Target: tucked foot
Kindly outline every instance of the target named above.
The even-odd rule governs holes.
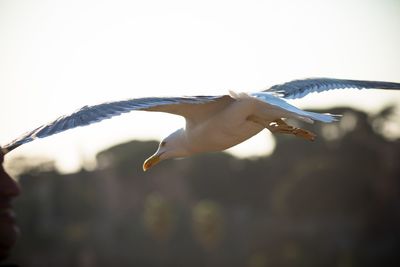
[[[310,131],[300,128],[297,128],[287,124],[281,118],[270,123],[268,127],[267,127],[271,132],[275,133],[292,134],[296,136],[310,141],[314,141],[316,137],[316,134],[315,134]]]
[[[293,133],[295,136],[300,137],[307,140],[312,141],[314,141],[317,135],[312,132],[304,129],[298,128],[294,128]]]
[[[290,125],[289,125],[281,119],[278,119],[268,123],[264,120],[254,115],[251,115],[247,117],[247,121],[248,120],[261,125],[265,127],[271,131],[273,133],[292,134],[296,136],[310,141],[314,141],[317,135],[309,131],[301,128],[297,128]]]

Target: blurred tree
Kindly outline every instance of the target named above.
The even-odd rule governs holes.
[[[143,218],[144,220],[144,224],[146,228],[152,236],[154,238],[159,241],[164,241],[168,240],[173,230],[175,220],[170,206],[167,201],[158,193],[152,193],[147,196],[145,201]]]
[[[223,236],[224,227],[224,223],[222,211],[221,207],[216,203],[212,201],[208,200],[203,200],[198,202],[193,209],[193,213],[192,217],[193,221],[193,230],[197,241],[207,250],[211,250],[215,249],[220,242]]]

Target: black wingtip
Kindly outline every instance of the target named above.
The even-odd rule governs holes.
[[[4,155],[8,154],[10,152],[20,146],[22,144],[14,144],[10,145],[6,145],[5,147],[0,147],[1,153]]]
[[[0,152],[3,157],[5,155],[10,151],[6,148],[0,147]]]

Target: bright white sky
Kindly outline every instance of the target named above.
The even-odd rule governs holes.
[[[84,105],[136,97],[170,95],[225,94],[229,89],[237,91],[254,91],[264,89],[274,84],[305,77],[328,77],[393,81],[400,82],[400,4],[399,0],[265,1],[234,1],[230,0],[194,1],[181,0],[113,1],[47,1],[43,0],[33,1],[1,0],[0,5],[0,144],[4,144],[24,132]],[[56,160],[61,171],[74,171],[84,162],[91,162],[96,152],[115,144],[134,139],[148,140],[161,138],[184,124],[182,119],[171,115],[140,112],[134,113],[98,124],[70,131],[25,145],[9,154],[8,161],[19,156],[49,157]],[[335,91],[308,97],[295,103],[304,108],[348,105],[373,112],[390,103],[400,103],[400,92],[367,91]],[[273,143],[266,133],[262,133],[234,150],[235,155],[261,155],[271,151]]]

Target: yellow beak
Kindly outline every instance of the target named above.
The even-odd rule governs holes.
[[[155,155],[152,156],[146,160],[145,161],[143,165],[143,170],[146,171],[159,162],[160,162],[160,155],[155,154]]]

